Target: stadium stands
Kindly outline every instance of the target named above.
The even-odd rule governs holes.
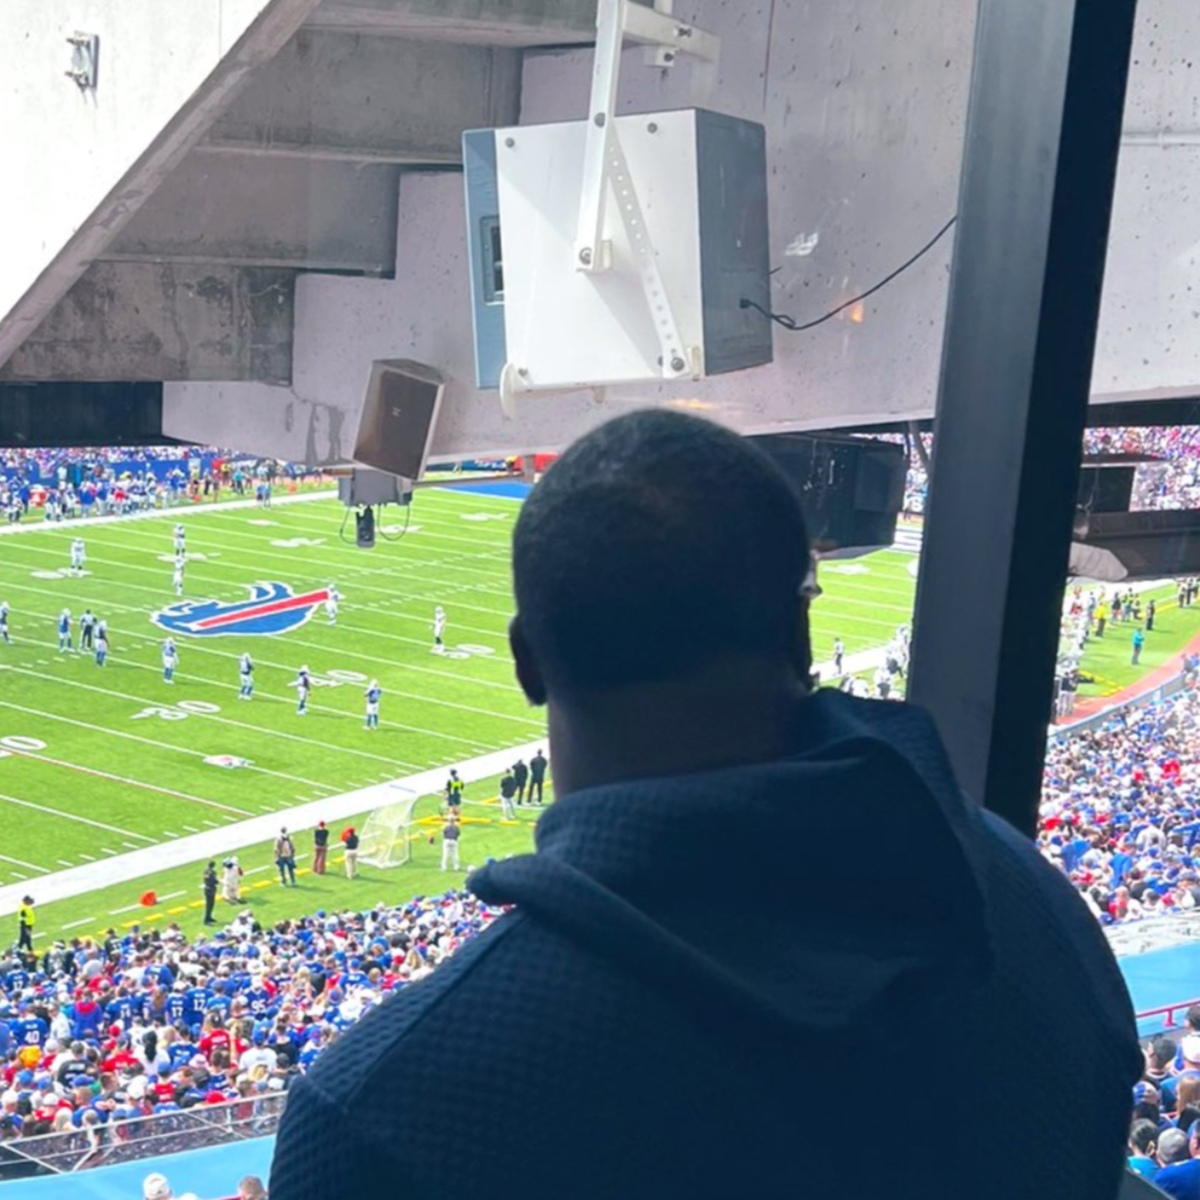
[[[1168,912],[1200,908],[1200,786],[1195,777],[1200,721],[1200,693],[1196,690],[1193,670],[1192,685],[1177,694],[1117,710],[1097,724],[1053,736],[1048,744],[1038,842],[1042,853],[1065,872],[1095,915],[1105,924],[1138,920]]]
[[[500,914],[465,892],[455,891],[365,912],[325,913],[262,929],[247,910],[221,932],[190,942],[175,927],[110,935],[101,945],[87,938],[55,945],[39,957],[8,955],[0,962],[0,1179],[51,1169],[101,1166],[273,1132],[291,1080],[304,1073],[328,1046],[386,996],[424,977]]]

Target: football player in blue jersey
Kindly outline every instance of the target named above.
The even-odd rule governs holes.
[[[71,616],[69,608],[64,608],[58,620],[59,652],[74,651],[73,640],[71,630]]]
[[[366,704],[366,730],[379,729],[379,705],[382,692],[377,680],[372,679],[365,692]]]
[[[293,686],[297,689],[298,701],[297,715],[306,715],[308,697],[311,689],[311,677],[307,665],[301,667]]]
[[[0,603],[0,640],[7,644],[11,642],[9,630],[9,606],[7,600]]]
[[[174,641],[172,637],[168,637],[163,644],[162,649],[163,678],[166,683],[173,684],[173,675],[178,663],[178,655]]]

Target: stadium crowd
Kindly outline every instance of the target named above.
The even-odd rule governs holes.
[[[1152,456],[1160,461],[1141,465],[1136,472],[1131,507],[1135,510],[1200,508],[1200,426],[1177,426],[1161,428],[1114,427],[1087,430],[1084,439],[1084,455],[1129,454]],[[905,489],[904,511],[912,515],[923,514],[927,504],[929,481],[923,458],[910,442],[910,460]],[[920,434],[926,455],[932,454],[932,434]],[[899,435],[891,435],[887,440],[901,440]]]
[[[271,489],[277,479],[303,479],[309,474],[303,466],[263,459],[247,459],[217,448],[175,446],[132,449],[26,450],[0,450],[0,512],[11,525],[25,518],[34,510],[40,510],[45,519],[55,521],[97,515],[121,515],[188,502],[220,499],[223,489],[240,498],[253,493],[260,503],[269,504]]]
[[[1188,1009],[1184,1034],[1178,1041],[1162,1035],[1144,1044],[1145,1069],[1142,1080],[1133,1087],[1132,1116],[1128,1147],[1128,1164],[1131,1169],[1177,1200],[1193,1200],[1200,1192],[1200,1005]]]
[[[1173,696],[1118,710],[1095,727],[1050,738],[1047,748],[1038,842],[1041,852],[1064,871],[1100,922],[1111,924],[1200,907],[1200,692],[1196,687],[1200,658],[1194,655],[1185,660],[1186,689]]]
[[[284,1091],[343,1032],[389,995],[423,978],[500,914],[463,890],[360,912],[324,912],[262,928],[247,909],[221,931],[190,940],[175,926],[57,942],[41,955],[10,953],[0,960],[0,1143],[51,1133],[69,1134],[80,1149],[137,1137],[146,1117],[235,1101],[255,1101]]]

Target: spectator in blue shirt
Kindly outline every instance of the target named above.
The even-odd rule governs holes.
[[[1161,1134],[1158,1143],[1158,1160],[1163,1166],[1151,1179],[1155,1186],[1177,1200],[1200,1200],[1200,1159],[1194,1156],[1200,1151],[1200,1120],[1186,1133],[1178,1129],[1170,1129]]]

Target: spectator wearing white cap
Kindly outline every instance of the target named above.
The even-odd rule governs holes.
[[[147,1176],[143,1183],[143,1200],[174,1200],[174,1194],[167,1178],[162,1173],[154,1173]]]

